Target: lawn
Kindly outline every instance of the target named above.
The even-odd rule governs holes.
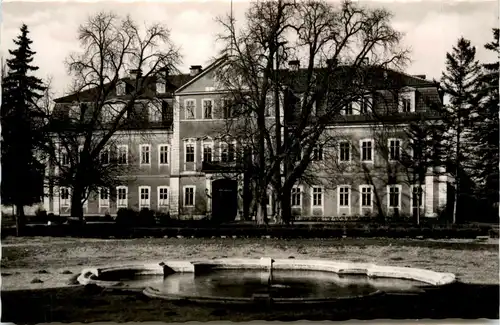
[[[189,313],[190,307],[174,305],[164,301],[149,300],[139,295],[93,292],[72,284],[75,276],[86,266],[99,266],[137,262],[159,262],[163,260],[228,258],[235,257],[259,258],[266,255],[275,258],[328,259],[375,263],[383,265],[406,266],[455,273],[460,281],[470,287],[486,289],[495,296],[489,298],[488,303],[496,303],[493,316],[498,315],[498,302],[499,267],[498,240],[490,240],[485,243],[477,241],[444,241],[379,239],[307,240],[240,239],[185,239],[169,238],[112,240],[70,238],[53,238],[45,237],[23,238],[10,237],[2,241],[2,301],[5,313],[2,321],[24,322],[67,321],[135,321],[158,320],[162,321],[271,319],[269,313],[232,312],[228,314],[216,308],[200,307]],[[316,318],[337,319],[350,316],[339,311],[333,317],[318,311],[311,315],[309,310],[307,315],[286,312],[279,317],[273,311],[274,319],[287,319]],[[19,308],[14,302],[19,299],[25,300],[35,312],[25,315],[7,312],[10,306],[15,309]],[[399,317],[392,315],[366,312],[365,317]],[[129,312],[122,312],[123,303],[136,300]],[[487,299],[484,291],[469,294],[469,303],[472,294]],[[154,306],[162,306],[162,311],[152,310]],[[415,315],[430,317],[426,312]],[[402,317],[410,315],[413,311],[408,310]],[[444,317],[457,316],[444,313]],[[481,313],[482,317],[492,317]],[[461,314],[456,317],[467,317]]]

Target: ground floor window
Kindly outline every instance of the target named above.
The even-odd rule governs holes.
[[[349,207],[350,202],[349,193],[350,195],[350,190],[348,186],[343,186],[339,187],[339,206],[342,207]]]
[[[313,207],[322,207],[323,203],[323,189],[320,187],[313,187],[312,191]]]
[[[366,208],[371,208],[372,206],[372,188],[369,186],[362,186],[361,189],[361,207]]]
[[[161,207],[168,206],[168,187],[164,186],[160,186],[159,188],[158,186],[158,206]]]
[[[140,189],[139,190],[140,208],[149,208],[150,206],[150,187],[142,186],[138,188]]]
[[[99,207],[109,207],[109,192],[107,188],[101,188],[99,191]]]
[[[292,207],[300,207],[301,205],[301,192],[299,187],[293,187],[291,193],[291,203]]]
[[[70,206],[70,192],[69,188],[65,187],[61,187],[60,190],[60,204],[62,207],[66,207]]]
[[[194,206],[195,198],[195,187],[191,186],[189,186],[184,188],[184,206],[189,207]]]
[[[392,208],[399,208],[400,206],[400,201],[401,195],[399,186],[395,185],[391,185],[393,186],[389,186],[389,207]]]
[[[128,203],[128,191],[127,187],[121,186],[122,187],[117,187],[117,206],[118,208],[122,208],[127,207]]]

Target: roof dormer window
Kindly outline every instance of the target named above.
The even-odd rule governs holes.
[[[123,81],[119,81],[116,86],[116,92],[117,96],[121,96],[125,95],[126,86],[124,82]]]
[[[408,113],[415,112],[415,90],[412,88],[405,88],[400,92],[398,102],[398,112],[403,113]]]
[[[156,82],[156,93],[159,94],[164,94],[166,91],[166,82],[165,78],[161,77],[159,77]]]

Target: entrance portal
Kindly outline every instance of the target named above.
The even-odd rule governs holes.
[[[229,179],[220,179],[212,182],[212,220],[220,223],[225,222],[234,221],[236,217],[237,213],[238,205],[237,194],[237,181]]]

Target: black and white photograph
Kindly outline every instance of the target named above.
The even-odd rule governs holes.
[[[499,86],[499,2],[494,0],[234,0],[92,1],[12,0],[1,2],[0,70],[1,74],[1,322],[19,324],[92,322],[188,322],[436,320],[499,320]]]

